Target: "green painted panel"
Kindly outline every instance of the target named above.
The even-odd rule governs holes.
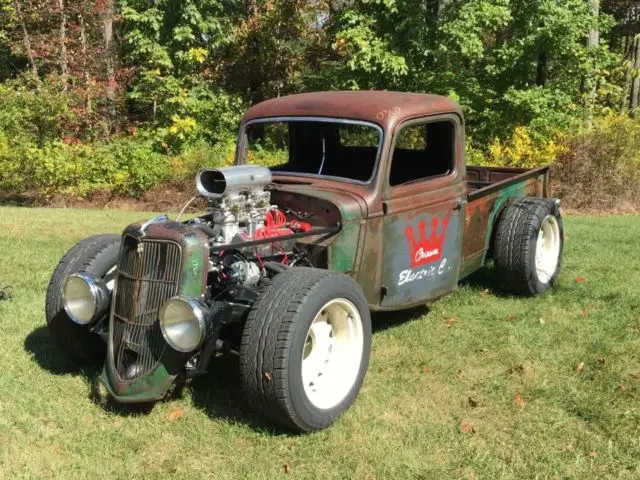
[[[358,244],[358,238],[360,231],[360,225],[359,221],[352,221],[345,224],[343,228],[329,247],[329,270],[344,273],[350,272],[353,270],[357,252]]]

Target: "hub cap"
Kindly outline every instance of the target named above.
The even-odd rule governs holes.
[[[361,317],[353,303],[346,299],[339,298],[330,301],[318,312],[308,331],[302,355],[302,379],[306,396],[315,407],[321,409],[329,409],[335,407],[348,395],[357,379],[363,352],[363,331]]]
[[[558,264],[561,244],[559,224],[555,216],[548,215],[543,221],[540,228],[536,245],[535,260],[535,266],[538,279],[540,282],[545,284],[549,282],[555,273]]]

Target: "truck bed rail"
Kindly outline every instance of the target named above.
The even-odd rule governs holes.
[[[516,183],[548,173],[549,167],[545,166],[532,169],[503,167],[481,167],[471,166],[467,167],[468,201],[471,202],[479,198],[497,191]]]

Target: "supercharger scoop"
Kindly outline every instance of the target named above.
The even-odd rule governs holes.
[[[228,246],[232,250],[234,245],[250,241],[289,236],[294,233],[283,211],[271,202],[271,194],[265,187],[272,182],[271,171],[266,167],[250,165],[242,165],[218,169],[206,169],[199,172],[196,178],[196,183],[199,193],[208,198],[211,210],[212,246]],[[295,242],[292,238],[250,247],[238,247],[238,251],[261,259],[267,257],[280,256],[283,263],[287,263],[287,255],[293,252]],[[235,269],[237,279],[246,279],[242,283],[252,282],[252,278],[257,278],[261,266],[253,262],[239,262]],[[308,225],[297,222],[297,228],[305,229]]]

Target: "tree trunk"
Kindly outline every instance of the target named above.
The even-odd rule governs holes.
[[[440,15],[441,7],[441,0],[425,0],[425,22],[433,27],[437,26]]]
[[[104,4],[103,19],[104,58],[107,80],[107,84],[105,92],[107,101],[108,113],[112,126],[115,121],[116,115],[116,93],[115,62],[113,56],[113,38],[114,0],[105,0]]]
[[[597,76],[598,66],[594,56],[592,67],[592,71],[586,76],[591,78],[586,81],[583,81],[584,85],[589,88],[588,97],[588,106],[590,113],[595,106],[597,95],[597,90],[598,82],[596,76]],[[600,32],[597,24],[588,31],[587,48],[592,49],[598,48],[600,43]],[[600,7],[600,0],[589,0],[591,12],[595,19],[599,21]],[[589,123],[592,121],[589,118]]]
[[[251,99],[251,104],[255,104],[264,100],[263,89],[263,81],[262,62],[259,61],[260,57],[260,42],[257,33],[253,30],[257,27],[253,26],[247,35],[248,64],[249,64],[251,73],[249,77],[249,87]],[[245,5],[247,20],[249,21],[258,14],[258,6],[256,0],[245,0]]]
[[[60,68],[64,90],[67,90],[68,76],[68,67],[66,30],[67,26],[67,17],[65,7],[64,0],[58,0],[58,6],[60,10],[60,25],[59,29],[60,45]]]
[[[92,109],[92,99],[90,87],[90,76],[88,68],[88,52],[86,32],[86,28],[83,14],[79,12],[78,19],[80,30],[80,41],[82,56],[83,77],[85,86],[86,97],[85,102],[85,106],[87,113],[91,113]]]
[[[635,36],[634,47],[634,52],[633,65],[635,76],[632,81],[631,88],[631,92],[630,105],[632,110],[637,109],[640,104],[640,74],[638,73],[640,70],[640,34]]]
[[[591,48],[599,47],[600,39],[600,33],[597,26],[590,29],[588,35],[587,47]],[[600,8],[600,0],[589,0],[591,12],[595,18],[599,18]]]
[[[23,42],[25,50],[25,53],[34,76],[37,80],[39,78],[38,73],[38,69],[34,57],[31,45],[30,37],[22,10],[22,6],[20,0],[14,0],[14,5],[17,16],[20,22],[23,33]]]
[[[536,85],[541,86],[545,86],[547,79],[548,75],[548,71],[547,56],[545,51],[541,51],[538,56],[536,78]]]

